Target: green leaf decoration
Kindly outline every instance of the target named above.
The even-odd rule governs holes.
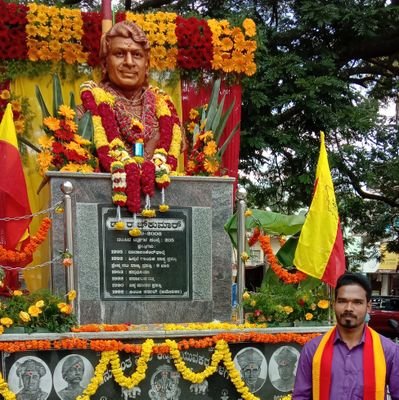
[[[217,108],[216,113],[214,117],[211,125],[211,129],[215,135],[216,130],[220,122],[223,111],[224,104],[225,100],[225,96],[224,95],[220,103]]]
[[[214,118],[216,114],[218,102],[218,98],[220,90],[221,80],[219,77],[215,82],[212,91],[207,111],[207,119],[206,123],[205,128],[206,131],[211,129],[212,123]]]
[[[42,94],[38,85],[35,85],[35,91],[36,97],[39,103],[41,109],[42,115],[42,119],[49,117],[50,117],[50,114],[48,110],[44,100]]]
[[[70,92],[70,108],[73,108],[71,109],[76,110],[76,105],[75,96],[73,92]]]
[[[222,146],[219,148],[218,153],[222,156],[227,148],[227,147],[232,139],[239,128],[240,126],[240,122],[238,122],[235,126],[230,133],[228,137],[224,142]]]
[[[61,84],[58,74],[54,74],[53,77],[53,117],[57,116],[59,107],[64,104],[62,95]]]
[[[86,139],[91,141],[93,137],[94,130],[91,113],[88,110],[82,117],[79,122],[78,125],[78,131],[81,136]]]
[[[305,220],[305,215],[301,214],[297,215],[287,215],[264,210],[252,209],[252,216],[245,218],[245,226],[247,231],[255,227],[258,227],[266,233],[272,235],[294,235],[300,231]],[[229,236],[233,246],[237,247],[237,214],[235,213],[226,223],[224,227],[225,230]]]
[[[220,138],[224,130],[229,117],[233,109],[235,103],[235,99],[233,99],[232,103],[231,103],[226,111],[222,116],[219,124],[215,130],[214,132],[215,140],[218,144],[220,139]]]

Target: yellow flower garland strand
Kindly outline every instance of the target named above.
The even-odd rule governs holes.
[[[95,369],[94,374],[88,385],[84,390],[82,394],[77,397],[76,400],[90,400],[91,395],[95,394],[99,386],[103,381],[103,376],[106,370],[110,360],[112,356],[113,351],[105,351],[101,353],[100,360]]]
[[[214,354],[213,352],[210,365],[204,371],[197,373],[188,368],[182,358],[176,341],[167,339],[165,343],[170,349],[170,354],[174,361],[177,371],[181,374],[183,378],[193,383],[200,383],[217,371],[217,367],[222,360],[229,374],[230,379],[243,400],[260,400],[260,398],[251,393],[234,364],[228,343],[223,339],[216,342]],[[98,388],[103,382],[103,376],[106,371],[108,364],[111,364],[111,370],[115,380],[120,386],[125,388],[130,389],[138,385],[146,376],[146,372],[155,342],[151,339],[147,339],[142,346],[141,354],[137,363],[136,371],[128,377],[125,376],[121,367],[120,359],[117,351],[102,351],[100,360],[95,369],[93,377],[90,382],[81,395],[77,396],[75,400],[90,400],[91,396],[97,392]],[[16,395],[12,392],[0,372],[0,395],[6,400],[16,400]],[[284,399],[291,399],[290,395],[286,395]]]
[[[0,371],[0,394],[4,399],[5,400],[16,400],[16,396],[9,388],[7,382],[6,383]]]
[[[176,342],[171,340],[166,340],[166,344],[170,347],[170,354],[174,361],[176,369],[181,374],[183,378],[193,383],[201,383],[207,378],[215,373],[218,365],[223,358],[225,352],[228,347],[227,343],[223,340],[220,340],[216,343],[215,350],[211,358],[211,362],[209,366],[203,371],[199,373],[195,373],[189,368],[186,365],[182,358]]]
[[[125,388],[130,389],[138,385],[141,381],[145,379],[146,375],[146,371],[148,367],[148,361],[150,360],[154,343],[153,339],[148,339],[143,343],[140,357],[137,362],[137,367],[135,372],[131,376],[127,377],[125,376],[121,367],[121,364],[119,356],[117,352],[112,352],[114,353],[110,360],[112,368],[112,373],[116,381],[120,386]]]

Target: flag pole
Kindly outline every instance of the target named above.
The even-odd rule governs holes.
[[[244,312],[243,308],[240,304],[245,287],[245,264],[240,255],[245,251],[245,242],[246,238],[245,235],[246,231],[245,226],[245,220],[246,202],[247,192],[244,187],[239,187],[236,194],[237,204],[237,259],[238,277],[237,291],[238,315],[238,321],[241,325],[244,321]]]

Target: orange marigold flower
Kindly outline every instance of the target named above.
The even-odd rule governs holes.
[[[59,130],[61,126],[60,124],[60,120],[56,119],[58,118],[50,117],[48,117],[43,119],[43,124],[48,128],[53,131]]]

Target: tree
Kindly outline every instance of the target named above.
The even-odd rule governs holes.
[[[366,244],[390,237],[390,248],[399,252],[399,241],[397,236],[393,239],[392,220],[399,215],[399,139],[397,118],[387,119],[380,114],[381,106],[391,102],[399,103],[399,1],[375,0],[229,0],[149,0],[135,1],[125,0],[124,9],[142,13],[151,9],[176,11],[182,14],[196,13],[204,17],[236,19],[251,17],[257,22],[258,32],[257,73],[253,78],[243,79],[243,103],[241,160],[242,182],[247,188],[251,205],[263,208],[267,206],[278,212],[291,213],[310,204],[319,146],[319,131],[324,130],[343,225],[350,226],[355,234],[363,234]]]
[[[250,202],[259,207],[267,205],[276,211],[291,212],[310,203],[318,151],[318,131],[325,131],[342,222],[353,227],[353,232],[365,235],[366,243],[392,236],[392,218],[399,213],[399,141],[397,120],[388,120],[379,114],[380,106],[398,99],[399,45],[399,6],[386,5],[384,1],[313,1],[254,2],[253,15],[258,20],[260,43],[257,63],[259,68],[256,77],[244,82],[242,130],[241,168],[248,175],[242,179],[249,191]],[[390,242],[391,249],[399,250],[398,238]]]

